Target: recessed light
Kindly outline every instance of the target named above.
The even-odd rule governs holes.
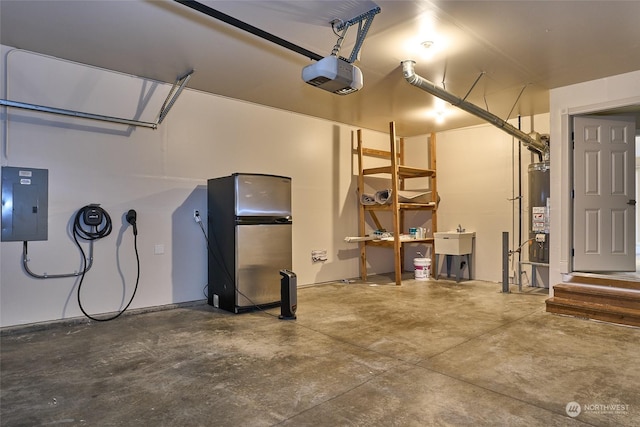
[[[425,41],[424,41],[420,44],[426,49],[428,49],[432,47],[434,43],[433,41],[429,40]]]

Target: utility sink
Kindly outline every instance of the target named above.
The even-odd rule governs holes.
[[[466,231],[460,232],[453,230],[455,231],[437,232],[434,233],[435,245],[435,254],[459,255],[470,254],[472,251],[472,242],[476,232],[468,232]]]

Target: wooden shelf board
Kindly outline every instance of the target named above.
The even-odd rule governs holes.
[[[425,177],[429,177],[433,176],[435,172],[434,170],[426,169],[415,168],[406,166],[398,166],[398,172],[399,178],[410,178]],[[373,168],[363,169],[363,175],[384,174],[392,174],[392,166],[384,166]]]
[[[404,210],[416,210],[433,209],[437,206],[432,202],[430,203],[399,203],[399,209]],[[393,207],[392,203],[387,205],[365,205],[364,208],[367,211],[393,211]]]
[[[382,158],[387,159],[391,159],[391,152],[387,150],[383,150],[368,148],[363,147],[362,150],[362,154],[365,155],[369,156]],[[397,157],[400,158],[400,154],[398,152]],[[356,152],[357,154],[357,150],[353,150]]]
[[[369,240],[364,243],[369,246],[373,246],[394,247],[394,240]],[[410,244],[431,243],[435,242],[433,238],[424,238],[426,239],[421,239],[401,240],[400,243],[403,244]]]

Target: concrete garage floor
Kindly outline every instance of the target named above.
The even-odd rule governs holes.
[[[464,282],[407,280],[399,288],[383,277],[376,283],[336,283],[299,288],[297,321],[278,321],[279,308],[236,315],[203,305],[131,315],[106,323],[80,322],[3,330],[1,341],[1,426],[71,425],[102,426],[345,426],[424,426],[428,425],[477,426],[640,426],[640,329],[544,313],[546,292],[501,294],[499,284],[475,281]],[[566,408],[570,406],[581,411],[568,416]]]

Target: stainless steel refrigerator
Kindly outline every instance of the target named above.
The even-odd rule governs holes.
[[[281,297],[280,288],[280,269],[292,270],[291,178],[273,175],[236,173],[230,176],[208,180],[208,227],[209,241],[208,276],[208,304],[236,313],[254,308],[279,305]]]

